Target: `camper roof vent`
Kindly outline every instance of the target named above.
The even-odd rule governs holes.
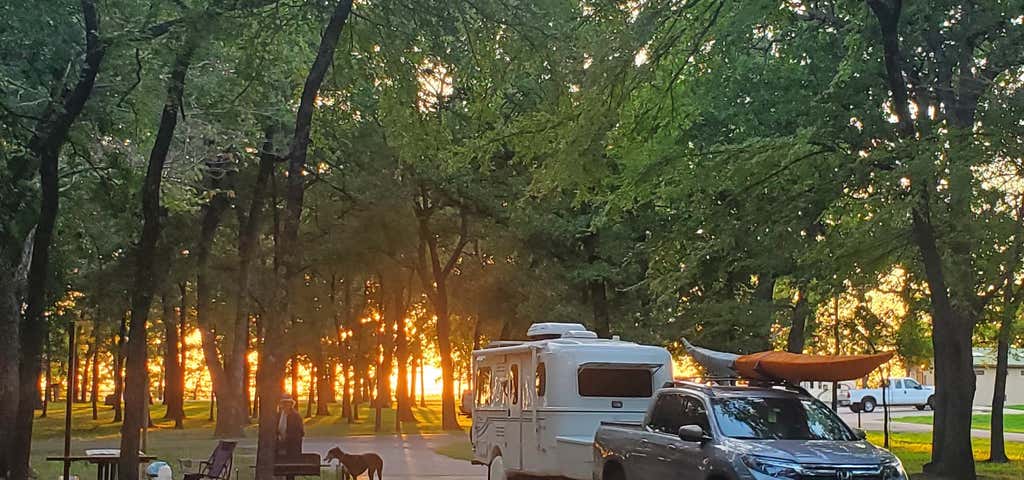
[[[596,339],[599,337],[595,332],[583,330],[573,330],[562,333],[562,338],[585,339]]]
[[[573,332],[586,331],[586,327],[581,324],[575,323],[558,323],[548,322],[546,323],[535,323],[527,330],[527,336],[532,340],[539,340],[557,338],[561,338],[566,332]]]

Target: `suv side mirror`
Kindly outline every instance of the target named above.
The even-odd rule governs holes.
[[[707,437],[702,427],[695,425],[686,425],[679,428],[678,435],[681,440],[689,442],[701,442],[706,441]]]
[[[852,429],[855,437],[859,440],[865,440],[867,439],[867,435],[866,431],[863,430],[858,428],[853,428],[855,429]]]

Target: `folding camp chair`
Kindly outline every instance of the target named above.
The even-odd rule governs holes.
[[[200,480],[207,479],[230,480],[232,466],[233,464],[233,455],[237,442],[233,441],[219,441],[217,445],[208,460],[200,462],[200,466],[198,471],[194,473],[186,473],[183,480]]]

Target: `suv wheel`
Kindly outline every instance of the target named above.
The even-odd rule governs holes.
[[[862,408],[864,412],[869,413],[874,411],[877,404],[873,397],[865,397],[862,402]]]
[[[622,466],[617,463],[610,463],[605,465],[604,470],[602,477],[602,480],[627,480],[624,472]]]

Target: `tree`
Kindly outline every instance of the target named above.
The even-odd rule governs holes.
[[[125,415],[121,430],[121,452],[129,452],[119,458],[119,480],[137,480],[139,473],[140,432],[148,420],[145,415],[149,394],[147,363],[147,321],[158,278],[163,275],[154,268],[161,231],[161,218],[164,214],[161,204],[161,187],[164,165],[167,159],[177,124],[187,74],[200,40],[195,33],[188,33],[176,55],[168,76],[167,94],[155,140],[149,156],[149,161],[142,189],[142,204],[143,224],[139,242],[135,254],[136,270],[132,298],[126,358],[125,392]]]
[[[288,153],[288,172],[284,221],[280,243],[282,278],[274,292],[275,296],[270,318],[265,321],[266,336],[276,339],[281,338],[291,311],[290,297],[301,270],[298,237],[303,205],[304,181],[312,120],[317,96],[325,76],[330,68],[341,31],[347,21],[352,9],[352,0],[341,0],[336,5],[325,29],[314,61],[308,72],[302,91],[294,127],[294,132]],[[288,355],[279,344],[263,341],[260,346],[260,367],[257,374],[257,389],[262,400],[259,411],[259,425],[256,476],[257,480],[270,480],[273,476],[273,459],[276,454],[276,418],[275,403],[266,401],[279,397],[283,361]]]
[[[27,157],[20,160],[26,165],[38,165],[41,190],[38,221],[32,239],[32,253],[27,281],[26,310],[23,322],[18,331],[21,341],[19,371],[20,385],[36,385],[40,372],[43,345],[47,337],[47,323],[44,314],[47,298],[47,282],[49,275],[50,250],[59,206],[58,170],[60,153],[67,140],[70,129],[92,94],[95,81],[103,60],[105,49],[100,37],[100,18],[94,0],[81,0],[81,9],[85,27],[86,53],[79,72],[78,80],[71,86],[61,84],[55,89],[61,93],[47,104],[27,144]],[[24,478],[28,477],[33,413],[40,394],[36,388],[20,389],[15,429],[5,431],[5,435],[12,434],[9,440],[0,443],[11,447],[9,464],[13,478]]]

